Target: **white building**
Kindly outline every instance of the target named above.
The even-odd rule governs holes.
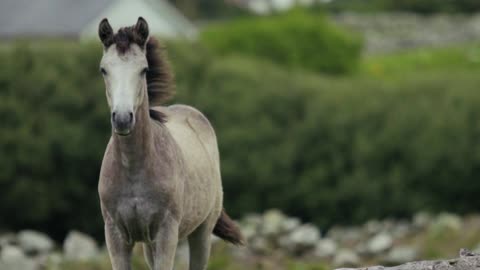
[[[151,34],[170,39],[195,39],[198,33],[197,28],[172,5],[165,0],[33,0],[0,0],[0,39],[30,38],[34,37],[47,38],[79,38],[84,39],[97,38],[98,24],[102,18],[108,18],[113,28],[135,24],[139,16],[144,17],[149,24]]]

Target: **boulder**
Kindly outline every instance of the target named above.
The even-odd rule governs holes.
[[[283,248],[292,253],[296,254],[311,250],[315,247],[320,238],[320,232],[317,227],[311,224],[305,224],[300,226],[294,230],[290,233],[284,236],[279,239],[279,245]]]
[[[390,234],[383,232],[381,232],[368,241],[366,248],[368,252],[369,253],[375,255],[385,251],[391,248],[393,243],[393,240]]]
[[[446,231],[460,231],[462,226],[462,220],[458,215],[447,213],[443,213],[439,215],[430,223],[429,230],[432,233],[437,234],[441,234],[445,232]]]
[[[265,213],[263,217],[263,222],[262,226],[261,233],[266,236],[278,236],[282,231],[284,222],[287,217],[281,212],[279,210],[273,209],[275,210],[270,210]]]
[[[416,230],[417,229],[424,229],[428,227],[432,221],[432,215],[426,212],[419,212],[414,215],[412,223]]]
[[[409,246],[398,246],[391,249],[385,258],[383,262],[387,264],[391,264],[393,265],[398,264],[402,264],[417,259],[418,255],[418,252],[416,248]]]
[[[0,257],[0,270],[37,270],[38,267],[33,260],[27,257],[24,253],[19,247],[11,246],[5,246],[1,248]]]
[[[99,250],[97,244],[94,239],[87,235],[76,231],[71,231],[67,236],[64,242],[63,248],[64,252],[65,259],[74,261],[78,260],[82,261],[94,259],[98,256]]]
[[[334,256],[338,248],[337,244],[334,240],[327,238],[318,241],[314,250],[313,254],[315,257],[322,258],[329,258]]]
[[[358,255],[353,251],[349,249],[340,249],[335,256],[333,260],[333,265],[336,267],[354,267],[359,265],[360,263],[360,259]]]
[[[18,232],[17,239],[19,245],[24,252],[29,255],[34,255],[39,254],[46,253],[50,252],[53,248],[54,244],[53,240],[46,235],[42,233],[34,231],[28,230]]]

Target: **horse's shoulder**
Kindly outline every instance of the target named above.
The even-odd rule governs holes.
[[[179,124],[192,129],[195,133],[200,134],[204,134],[215,135],[214,131],[210,122],[204,114],[197,109],[191,106],[180,104],[177,104],[166,107],[154,107],[154,109],[158,110],[166,115],[167,127],[169,123],[174,124]]]

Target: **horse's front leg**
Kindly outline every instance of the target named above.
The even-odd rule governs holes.
[[[106,243],[110,258],[113,270],[131,270],[131,259],[133,244],[128,244],[123,238],[118,228],[115,224],[106,221],[105,226],[105,233]]]
[[[173,270],[176,250],[178,243],[179,224],[178,221],[172,218],[169,218],[161,225],[156,235],[155,240],[152,246],[154,246],[153,252],[154,258],[154,265],[153,270]]]

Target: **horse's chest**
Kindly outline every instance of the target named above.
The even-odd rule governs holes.
[[[111,200],[107,206],[107,210],[127,242],[133,242],[140,241],[151,242],[157,232],[159,224],[161,223],[166,212],[161,200],[155,194],[149,193],[137,193],[129,191],[117,194],[115,199]]]

